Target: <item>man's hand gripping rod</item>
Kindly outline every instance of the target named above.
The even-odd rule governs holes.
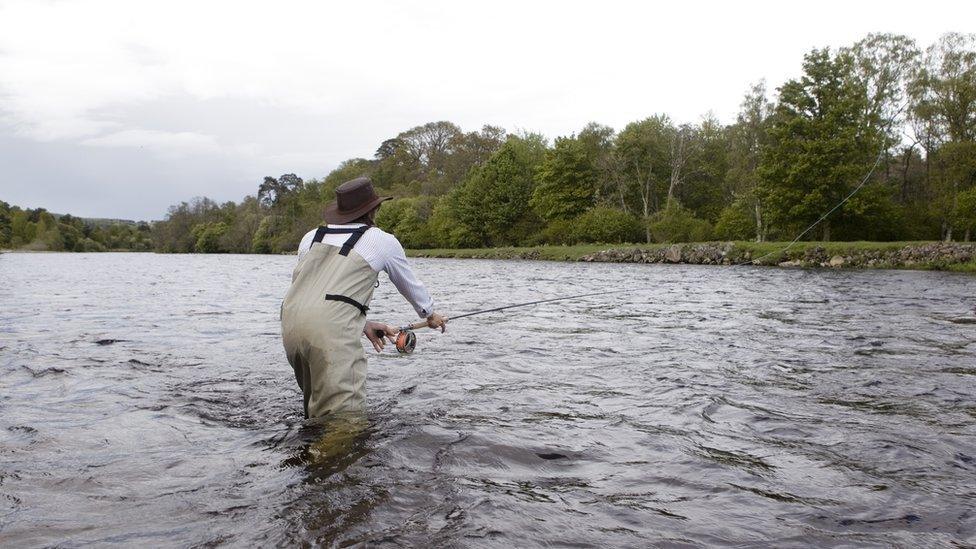
[[[413,330],[429,327],[428,321],[424,320],[403,326],[398,328],[398,333],[395,339],[396,348],[399,353],[406,354],[412,353],[416,346],[416,335]],[[444,317],[445,325],[449,318]]]

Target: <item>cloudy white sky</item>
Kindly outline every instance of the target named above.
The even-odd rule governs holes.
[[[668,2],[583,1],[373,2],[222,1],[0,0],[0,199],[19,205],[95,217],[162,219],[169,205],[195,196],[234,201],[255,191],[263,176],[294,172],[305,178],[322,177],[346,157],[371,157],[380,142],[410,127],[433,120],[450,120],[471,131],[486,123],[553,136],[570,134],[592,120],[618,128],[661,111],[680,121],[696,121],[709,110],[725,122],[733,120],[742,96],[751,83],[765,77],[771,89],[799,73],[802,55],[814,47],[848,45],[872,31],[906,33],[926,46],[946,31],[976,31],[976,2],[946,1]]]

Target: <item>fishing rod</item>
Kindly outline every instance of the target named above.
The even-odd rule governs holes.
[[[468,317],[515,308],[592,296],[605,295],[624,292],[629,289],[618,289],[606,291],[585,293],[507,305],[470,312],[445,318],[445,322],[449,320],[456,320]],[[416,335],[413,330],[429,327],[426,321],[420,321],[400,327],[395,340],[397,351],[403,354],[412,353],[416,346]],[[377,330],[377,335],[382,337],[385,333]]]
[[[812,224],[800,233],[782,249],[778,249],[756,258],[733,264],[732,267],[742,266],[755,263],[772,255],[782,253],[790,249],[794,245],[805,235],[848,201],[864,187],[881,162],[886,149],[882,147],[873,165],[857,186],[838,203],[820,217]],[[608,291],[594,292],[519,303],[470,312],[447,318],[445,320],[455,320],[467,317],[521,307],[591,296],[605,295],[623,292],[630,289],[617,289]],[[420,321],[398,328],[398,333],[395,339],[395,344],[398,352],[405,354],[412,353],[416,346],[416,335],[414,331],[428,326],[426,321]],[[385,337],[385,332],[377,331],[377,337]]]
[[[884,141],[873,164],[857,186],[841,200],[800,233],[783,248],[778,249],[756,258],[733,264],[732,268],[755,263],[770,256],[786,252],[804,236],[826,219],[834,212],[845,204],[865,186],[880,164],[887,149]],[[630,289],[617,289],[608,291],[587,293],[533,301],[508,305],[461,314],[444,320],[454,320],[477,315],[520,307],[584,297],[611,294],[623,292]],[[415,323],[400,327],[395,341],[398,352],[405,354],[411,353],[416,348],[416,337],[415,330],[427,327],[426,321],[420,321]],[[899,115],[908,105],[906,100],[897,111],[890,117],[885,125],[885,131],[891,128]],[[386,336],[384,331],[377,331],[376,336],[381,337]]]

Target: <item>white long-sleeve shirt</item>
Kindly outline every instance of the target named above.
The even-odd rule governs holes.
[[[353,248],[370,266],[376,272],[386,272],[390,280],[401,294],[406,298],[421,318],[425,318],[434,312],[434,302],[426,288],[416,277],[406,258],[403,247],[395,236],[376,227],[370,227],[362,236]],[[298,249],[299,262],[310,249],[317,229],[313,229],[304,235]],[[341,247],[351,235],[347,234],[325,234],[322,243]],[[328,224],[330,228],[352,229],[363,226],[361,224],[346,224],[342,225]]]

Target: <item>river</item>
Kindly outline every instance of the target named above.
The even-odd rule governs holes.
[[[617,288],[630,290],[457,320],[445,334],[420,331],[417,352],[408,356],[370,351],[368,423],[360,430],[303,421],[301,396],[281,348],[277,308],[290,280],[294,257],[12,253],[0,255],[0,547],[328,545],[518,547],[551,546],[946,546],[976,543],[976,277],[947,273],[416,259],[417,271],[447,315],[515,302]],[[415,320],[412,311],[382,274],[370,315],[395,324]]]

